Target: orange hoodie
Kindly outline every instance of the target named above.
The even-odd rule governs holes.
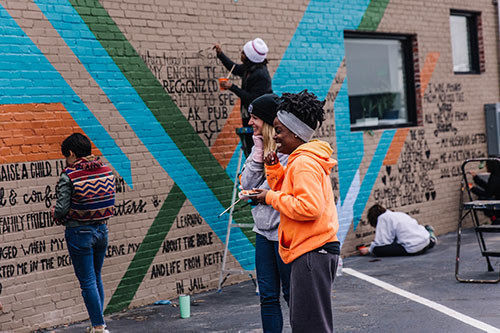
[[[272,205],[280,214],[280,223],[278,231],[279,243],[279,253],[285,263],[289,263],[303,254],[311,251],[329,242],[338,241],[336,234],[339,226],[333,192],[329,175],[332,168],[338,163],[330,157],[333,151],[329,144],[323,141],[313,140],[298,147],[289,157],[287,166],[283,168],[281,164],[266,166],[266,176],[271,189],[266,196],[266,203]]]

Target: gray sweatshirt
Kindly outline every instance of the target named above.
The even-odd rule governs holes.
[[[271,241],[278,241],[278,227],[280,220],[279,212],[269,205],[259,204],[252,209],[252,215],[255,223],[253,231],[265,237]],[[243,189],[248,190],[255,188],[270,190],[266,179],[264,163],[255,162],[252,157],[255,148],[252,148],[252,152],[244,164],[240,181]],[[289,155],[278,153],[280,162],[284,167],[287,163]]]

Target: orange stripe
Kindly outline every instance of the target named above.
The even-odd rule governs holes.
[[[423,67],[421,71],[421,94],[423,95],[425,92],[429,83],[439,58],[440,54],[439,52],[432,52],[427,54]]]
[[[385,158],[382,165],[393,165],[397,163],[399,157],[405,142],[407,135],[409,131],[409,128],[405,128],[401,129],[398,129],[395,134]]]
[[[242,126],[241,118],[240,113],[240,102],[238,98],[238,101],[231,111],[225,124],[223,128],[219,134],[216,140],[210,149],[211,152],[222,167],[226,168],[233,155],[236,148],[240,141],[239,136],[235,133],[235,129]]]
[[[399,157],[405,142],[407,134],[410,129],[398,129],[392,141],[389,149],[383,162],[383,165],[392,165],[397,163]],[[432,52],[427,54],[423,67],[421,71],[421,94],[423,95],[425,92],[429,83],[439,58],[440,54],[439,52]]]
[[[20,104],[0,105],[0,164],[7,163],[25,162],[58,159],[63,158],[60,148],[61,143],[66,137],[75,132],[84,133],[65,108],[61,103],[52,103],[50,104]],[[102,155],[93,144],[93,152],[97,155]]]

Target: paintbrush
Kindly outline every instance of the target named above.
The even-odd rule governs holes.
[[[230,76],[232,72],[235,67],[235,65],[234,63],[226,78],[229,79]]]
[[[218,218],[219,218],[233,207],[240,201],[242,200],[241,198],[237,200],[230,206],[221,213],[219,214]]]

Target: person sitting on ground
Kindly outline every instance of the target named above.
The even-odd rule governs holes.
[[[394,256],[419,255],[434,247],[437,242],[433,227],[429,225],[423,226],[418,224],[415,219],[404,213],[391,211],[378,204],[374,204],[368,211],[367,216],[369,222],[372,227],[376,228],[375,239],[371,244],[369,249],[362,247],[359,250],[361,255],[366,255],[369,253],[379,257]]]
[[[491,159],[486,161],[486,166],[487,170],[490,174],[487,180],[482,178],[474,171],[468,171],[473,177],[474,183],[477,185],[473,187],[472,186],[471,191],[478,196],[480,200],[500,200],[500,161]],[[490,210],[483,210],[484,214],[490,218],[492,224],[496,225],[500,224],[500,211]]]

